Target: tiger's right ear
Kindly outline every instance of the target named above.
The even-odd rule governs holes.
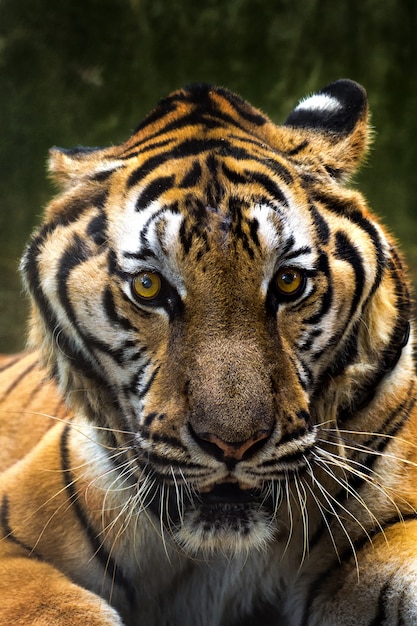
[[[312,151],[317,153],[320,149],[320,157],[328,167],[338,173],[341,178],[348,176],[355,170],[368,148],[370,137],[368,122],[368,105],[366,93],[363,87],[353,81],[347,79],[343,79],[332,83],[319,91],[301,100],[286,120],[284,126],[289,127],[297,131],[304,131],[307,136],[311,130],[315,133],[316,141],[312,142]]]
[[[110,169],[114,169],[115,164],[113,159],[109,159],[109,148],[97,148],[79,147],[71,149],[67,149],[52,147],[49,152],[48,171],[53,181],[58,184],[61,188],[66,189],[82,178],[100,173]]]

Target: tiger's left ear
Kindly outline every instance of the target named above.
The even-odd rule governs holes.
[[[111,154],[111,149],[107,148],[99,148],[79,147],[71,149],[67,149],[52,147],[49,152],[48,171],[53,181],[59,185],[64,190],[71,187],[82,178],[96,176],[110,169],[114,169],[115,164]]]
[[[368,123],[368,105],[366,93],[363,87],[351,80],[343,79],[332,83],[315,93],[301,100],[286,120],[285,126],[305,133],[305,139],[311,138],[309,145],[311,152],[317,155],[331,173],[337,178],[345,178],[353,173],[366,153],[370,142],[370,135]]]

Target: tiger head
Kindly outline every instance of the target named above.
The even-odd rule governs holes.
[[[174,93],[160,102],[125,143],[106,149],[51,150],[50,170],[63,192],[49,204],[43,225],[33,237],[22,260],[22,271],[33,301],[31,344],[42,347],[44,359],[76,414],[95,424],[111,449],[121,450],[129,465],[129,479],[143,489],[143,507],[159,517],[177,541],[189,551],[246,549],[263,545],[288,525],[288,515],[283,512],[298,476],[312,471],[320,442],[326,441],[326,426],[354,421],[359,411],[366,411],[385,382],[380,359],[389,369],[400,358],[407,331],[408,295],[395,284],[400,265],[389,239],[370,214],[361,195],[345,185],[368,148],[367,100],[364,90],[352,81],[340,80],[301,101],[282,126],[276,126],[259,111],[225,89],[199,84]]]

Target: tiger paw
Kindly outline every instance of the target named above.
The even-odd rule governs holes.
[[[7,577],[3,571],[4,578],[0,578],[0,626],[73,626],[123,626],[123,622],[117,612],[104,600],[98,596],[72,583],[62,574],[45,563],[35,562],[28,559],[9,559],[8,564]]]
[[[333,576],[333,580],[328,580],[321,592],[318,586],[313,593],[315,597],[305,612],[302,623],[311,626],[328,626],[353,624],[360,626],[376,625],[381,626],[415,626],[417,622],[417,563],[412,559],[391,559],[386,554],[385,561],[379,560],[375,549],[367,551],[370,562],[358,570],[354,568],[344,577]],[[339,572],[344,574],[344,567]]]

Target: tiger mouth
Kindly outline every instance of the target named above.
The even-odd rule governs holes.
[[[171,529],[183,522],[184,516],[187,512],[201,515],[202,519],[212,519],[217,516],[220,525],[222,517],[230,519],[230,515],[239,518],[246,518],[248,511],[264,510],[272,515],[274,508],[272,496],[265,493],[265,489],[255,488],[248,488],[244,483],[230,482],[216,483],[200,491],[196,490],[192,493],[184,491],[179,498],[177,489],[172,486],[159,487],[150,504],[151,511],[163,520],[166,526]]]
[[[265,498],[261,489],[254,488],[248,488],[240,483],[224,482],[225,483],[215,484],[207,490],[198,492],[198,497],[203,506],[229,505],[252,504],[256,504],[261,505]]]

